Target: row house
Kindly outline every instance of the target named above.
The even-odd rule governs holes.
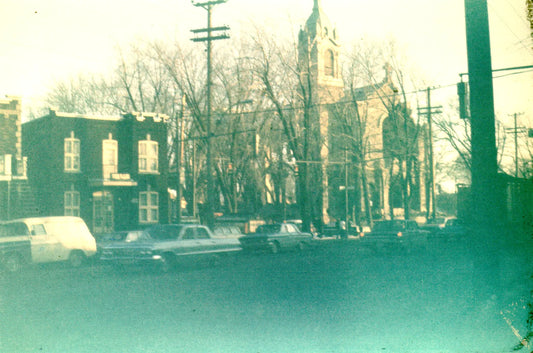
[[[131,113],[116,117],[103,117],[63,113],[52,110],[45,116],[22,124],[22,133],[24,137],[23,152],[27,157],[28,178],[33,188],[41,215],[70,215],[82,217],[95,234],[116,230],[137,229],[156,223],[169,223],[169,213],[167,138],[167,116],[149,113]]]
[[[29,187],[26,171],[26,157],[23,156],[22,151],[21,114],[21,98],[13,96],[7,96],[0,100],[0,220],[6,220],[28,216],[35,212],[35,205],[32,198],[33,194]]]

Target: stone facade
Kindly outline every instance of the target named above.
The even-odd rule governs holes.
[[[402,167],[386,151],[391,144],[383,138],[393,139],[384,132],[384,123],[394,115],[391,111],[391,107],[398,105],[397,89],[392,81],[390,67],[384,67],[385,76],[380,83],[370,86],[357,88],[355,92],[345,91],[339,63],[341,47],[336,29],[323,11],[320,0],[314,0],[312,13],[299,34],[299,67],[303,89],[302,95],[310,104],[310,116],[313,141],[319,142],[311,153],[311,162],[319,161],[321,168],[314,171],[320,181],[321,189],[318,197],[313,203],[320,205],[322,222],[328,223],[336,205],[348,202],[338,198],[344,198],[344,192],[339,193],[339,187],[358,188],[359,181],[344,180],[344,168],[351,168],[345,159],[350,145],[347,139],[339,137],[343,134],[340,121],[354,120],[353,100],[357,102],[360,118],[362,122],[362,140],[369,197],[374,213],[379,213],[377,217],[388,217],[394,213],[388,206],[396,207],[393,199],[397,193],[396,181]],[[416,190],[411,190],[415,200],[411,202],[411,209],[422,211],[425,206],[425,169],[424,132],[413,135],[413,170],[417,170],[410,183],[415,186]],[[359,199],[344,207],[364,212],[363,190],[355,190],[354,195]],[[361,173],[353,172],[349,178],[361,178]],[[389,97],[389,102],[385,103],[381,97]],[[401,131],[396,131],[395,139],[401,135]],[[357,153],[350,151],[352,155]]]

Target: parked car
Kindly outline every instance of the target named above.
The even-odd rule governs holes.
[[[427,246],[428,236],[430,232],[419,228],[418,224],[412,220],[385,220],[375,222],[371,232],[367,233],[362,233],[361,241],[363,245],[373,250],[395,249],[399,248],[408,251],[408,252],[417,249],[425,249]]]
[[[251,233],[239,238],[241,244],[243,249],[249,251],[269,251],[273,253],[277,253],[283,250],[290,249],[296,249],[303,250],[311,244],[313,237],[311,233],[301,232],[295,224],[289,223],[280,223],[276,224],[267,224],[258,226],[255,233]]]
[[[421,229],[426,230],[432,233],[436,233],[444,228],[446,221],[450,218],[446,217],[437,217],[435,218],[431,218],[427,219],[425,223],[420,226]]]
[[[96,254],[96,242],[82,218],[66,216],[52,217],[26,218],[3,222],[0,226],[0,240],[2,248],[1,255],[1,261],[8,270],[15,271],[25,264],[67,261],[74,267],[80,266],[89,258]]]
[[[95,235],[97,246],[97,253],[98,259],[101,255],[102,249],[111,244],[123,242],[127,243],[142,240],[144,230],[125,230],[123,231],[118,231],[114,232]]]
[[[117,241],[103,246],[100,260],[116,264],[149,264],[158,266],[162,271],[168,271],[176,267],[181,259],[188,262],[206,259],[211,259],[216,256],[232,253],[242,250],[238,238],[215,238],[207,227],[194,224],[184,224],[180,225],[155,225],[146,229],[133,241]]]
[[[5,270],[12,272],[17,272],[25,264],[31,263],[31,246],[28,229],[23,223],[15,222],[17,223],[4,224],[0,224],[0,266]]]
[[[453,218],[448,218],[443,228],[438,231],[437,236],[442,239],[448,241],[460,241],[464,239],[467,235],[468,231],[466,226],[461,219]]]
[[[345,222],[343,221],[341,222],[334,222],[323,225],[322,232],[317,236],[320,238],[343,238],[341,239],[348,238],[359,238],[362,228],[349,221],[348,230],[346,230]]]

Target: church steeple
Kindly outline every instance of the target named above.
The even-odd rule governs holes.
[[[322,4],[321,0],[314,0],[314,4],[312,12],[307,21],[305,25],[305,32],[313,39],[317,36],[329,37],[335,41],[335,30],[332,24],[327,16],[324,12],[322,8]]]
[[[319,86],[325,86],[342,87],[342,79],[340,75],[339,59],[340,53],[340,45],[338,41],[336,30],[323,10],[321,0],[313,0],[314,4],[312,12],[306,22],[305,27],[301,29],[299,36],[299,57],[301,69],[304,72],[309,70]]]
[[[327,166],[330,152],[329,147],[330,105],[337,103],[343,95],[343,81],[340,73],[338,61],[340,49],[335,29],[322,9],[320,0],[314,0],[313,10],[299,34],[299,68],[302,85],[300,92],[305,101],[311,103],[308,119],[305,126],[312,139],[316,139],[317,143],[309,149],[309,157],[313,160],[321,160],[323,164],[310,166],[307,171],[311,177],[316,179],[320,186],[313,195],[309,195],[310,201],[316,207],[311,218],[320,218],[325,224],[329,222],[328,210],[329,206]]]

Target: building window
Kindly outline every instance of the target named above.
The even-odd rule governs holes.
[[[69,138],[65,138],[64,143],[64,170],[67,172],[80,172],[80,140],[74,137],[74,132],[71,133]]]
[[[64,194],[64,215],[67,216],[75,216],[79,217],[80,215],[80,195],[78,191],[70,190],[71,191],[66,191]]]
[[[332,76],[332,78],[335,74],[335,58],[334,54],[332,50],[328,50],[325,52],[324,63],[324,74],[327,76]]]
[[[118,172],[118,143],[115,139],[114,141],[110,133],[109,139],[103,141],[102,146],[103,156],[102,154],[103,166],[103,179],[111,179],[111,174]]]
[[[158,142],[150,140],[150,135],[148,135],[146,140],[138,142],[139,152],[139,173],[158,173]]]
[[[149,191],[145,192],[139,192],[139,223],[157,223],[159,220],[159,200],[157,192],[152,192]]]

